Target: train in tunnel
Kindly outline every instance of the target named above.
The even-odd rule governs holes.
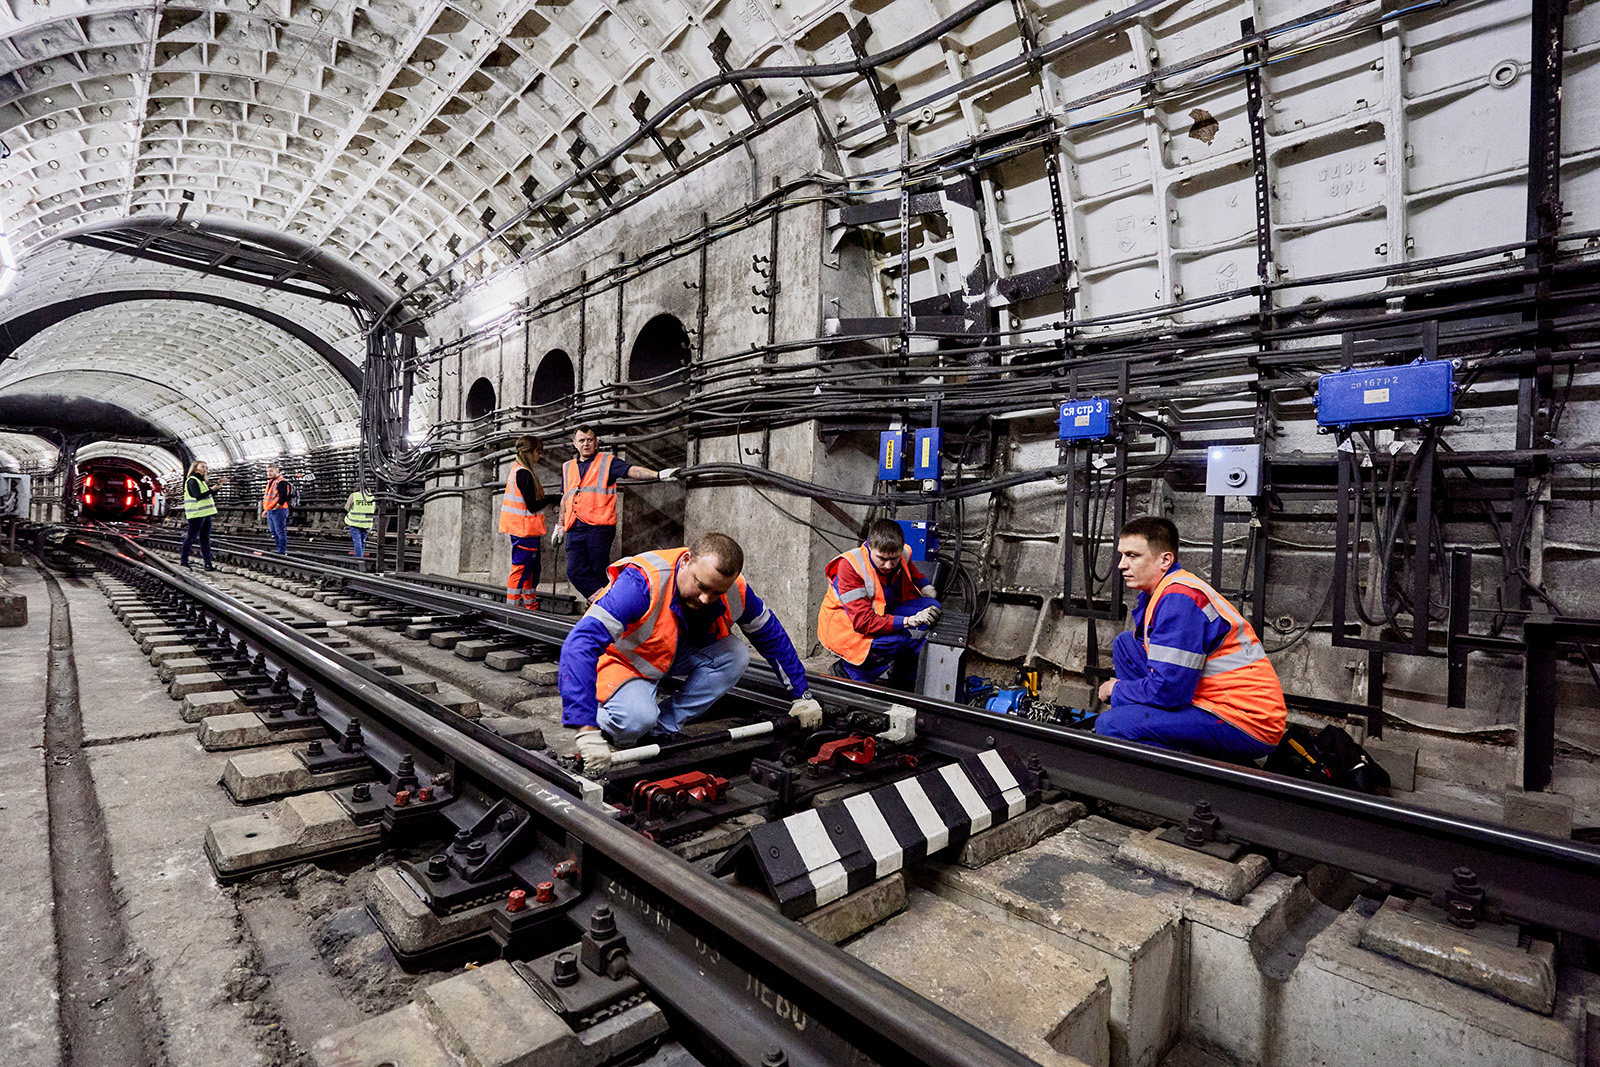
[[[141,522],[159,519],[165,512],[166,499],[162,482],[155,474],[134,461],[116,457],[104,457],[86,461],[79,469],[76,492],[80,517],[84,521],[119,522]]]

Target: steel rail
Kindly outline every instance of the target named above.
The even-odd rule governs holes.
[[[935,1067],[1021,1067],[1035,1062],[788,920],[756,904],[664,848],[577,802],[576,794],[415,706],[414,695],[395,692],[393,682],[283,623],[249,609],[231,597],[179,573],[164,561],[146,562],[110,548],[100,550],[124,564],[174,586],[259,645],[294,662],[326,690],[365,709],[422,742],[585,846],[584,872],[627,917],[628,935],[650,945],[641,977],[669,1005],[745,1062],[755,1063],[776,1046],[798,1067],[825,1067],[844,1062],[914,1063]],[[727,987],[730,962],[748,979],[743,1011],[731,1011],[725,998],[710,1010],[696,999],[697,981]],[[701,957],[696,968],[673,967],[672,947],[687,945]]]
[[[1319,861],[1431,895],[1450,889],[1456,868],[1471,868],[1485,886],[1488,903],[1509,916],[1600,940],[1600,848],[1516,831],[1479,820],[1175,752],[1042,724],[830,676],[812,677],[814,694],[832,702],[883,708],[894,702],[918,711],[918,737],[931,748],[959,756],[1005,743],[1030,756],[1036,754],[1057,785],[1070,791],[1183,822],[1201,799],[1210,803],[1228,837]],[[384,575],[346,574],[346,588],[439,612],[475,613],[482,624],[533,640],[558,644],[576,620],[529,612],[447,591],[415,587]],[[768,669],[754,665],[732,695],[772,710],[788,703],[783,687]]]

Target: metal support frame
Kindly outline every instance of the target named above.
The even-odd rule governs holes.
[[[884,86],[879,76],[877,66],[869,66],[864,70],[863,75],[883,125],[886,136],[893,138],[896,130],[893,111],[901,96],[900,90],[894,85]],[[867,17],[863,17],[848,29],[847,38],[857,59],[866,61],[872,57],[866,43],[873,31]]]
[[[1260,325],[1264,332],[1269,326],[1271,311],[1271,265],[1273,260],[1270,205],[1271,199],[1263,106],[1262,72],[1265,54],[1265,40],[1256,37],[1255,19],[1247,18],[1241,21],[1241,35],[1256,42],[1244,49],[1247,114],[1250,136],[1254,190]]]
[[[761,119],[760,108],[768,99],[765,90],[758,84],[737,78],[730,83],[741,103],[752,120],[759,123]],[[708,48],[720,72],[725,75],[732,73],[734,69],[726,56],[733,40],[726,29],[721,27]]]
[[[1526,643],[1524,717],[1522,733],[1522,788],[1529,792],[1547,789],[1551,783],[1555,750],[1555,728],[1557,709],[1556,677],[1559,660],[1558,649],[1563,646],[1583,647],[1600,641],[1600,620],[1565,618],[1535,617],[1524,621],[1524,634]]]
[[[1069,469],[1064,507],[1066,520],[1063,524],[1063,579],[1061,609],[1064,617],[1079,617],[1088,620],[1086,659],[1091,668],[1098,668],[1098,633],[1095,620],[1119,621],[1125,617],[1124,587],[1121,581],[1113,581],[1109,608],[1104,611],[1096,610],[1092,593],[1094,559],[1085,559],[1083,607],[1076,605],[1073,590],[1076,574],[1075,555],[1072,535],[1078,503],[1076,472],[1078,451],[1081,446],[1085,454],[1085,491],[1082,497],[1081,529],[1087,542],[1092,514],[1092,494],[1090,488],[1095,448],[1071,442],[1063,446],[1063,462]],[[1113,537],[1121,529],[1126,517],[1126,469],[1127,455],[1125,430],[1119,428],[1114,437]],[[1118,368],[1117,397],[1125,398],[1129,385],[1129,366],[1124,361]],[[1078,375],[1075,370],[1069,377],[1069,394],[1076,398],[1079,388]]]

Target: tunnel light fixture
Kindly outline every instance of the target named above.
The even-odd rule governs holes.
[[[469,320],[469,328],[476,328],[487,325],[505,317],[517,310],[518,305],[513,301],[507,301],[496,305],[474,317]]]
[[[19,272],[19,266],[12,249],[8,237],[0,231],[0,296],[4,296],[9,290]]]

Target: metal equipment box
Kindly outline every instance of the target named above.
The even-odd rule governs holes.
[[[1319,379],[1317,394],[1317,421],[1322,432],[1359,425],[1423,424],[1453,415],[1456,388],[1453,379],[1454,364],[1444,360],[1418,361],[1398,366],[1345,371],[1322,375]]]
[[[1105,398],[1092,397],[1081,400],[1069,400],[1061,405],[1058,423],[1060,439],[1072,441],[1104,438],[1111,433],[1111,402]]]
[[[929,523],[922,521],[896,520],[902,529],[906,545],[910,549],[911,559],[917,562],[927,561],[930,553],[938,551],[937,538],[930,536]]]
[[[904,461],[904,431],[893,430],[880,432],[880,447],[877,481],[897,481],[903,479]]]
[[[1262,446],[1258,444],[1235,444],[1231,445],[1213,445],[1208,448],[1207,459],[1206,493],[1212,496],[1257,496],[1261,491]]]
[[[0,518],[13,518],[25,520],[29,517],[31,479],[28,474],[0,474]]]
[[[940,450],[942,439],[942,431],[938,428],[919,429],[915,433],[914,474],[917,479],[938,480],[941,476]]]

